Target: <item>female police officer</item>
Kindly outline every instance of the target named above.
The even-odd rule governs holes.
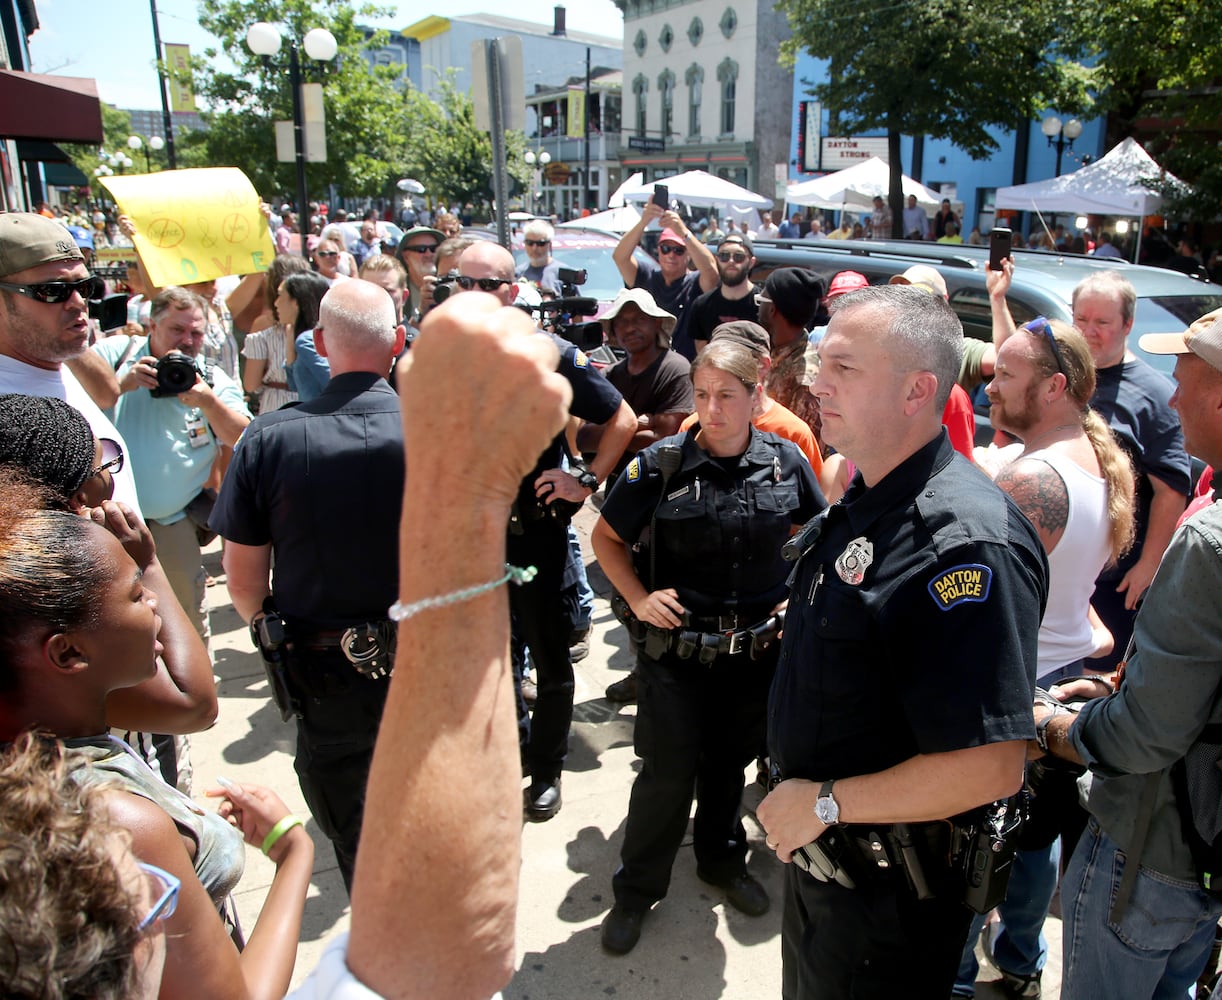
[[[741,343],[717,339],[694,361],[691,369],[698,426],[649,447],[631,462],[606,500],[591,539],[600,564],[632,612],[630,624],[643,640],[639,657],[640,691],[634,744],[643,766],[633,786],[620,865],[613,880],[616,903],[602,926],[602,945],[613,953],[627,953],[637,942],[644,913],[666,894],[673,862],[685,832],[694,790],[699,793],[693,843],[701,879],[724,888],[729,903],[748,915],[761,915],[770,905],[762,886],[745,872],[746,836],[739,815],[745,765],[755,756],[763,733],[767,695],[776,661],[778,613],[785,599],[787,568],[780,551],[792,530],[826,506],[807,461],[795,445],[750,425],[763,393],[756,355]]]

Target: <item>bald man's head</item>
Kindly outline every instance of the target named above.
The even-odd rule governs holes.
[[[458,269],[460,276],[473,279],[498,279],[504,282],[494,289],[485,289],[495,296],[505,305],[512,305],[516,294],[514,280],[515,262],[511,253],[498,244],[487,241],[481,241],[473,244],[463,251],[458,263]]]
[[[356,280],[336,283],[322,299],[316,339],[324,342],[326,355],[330,361],[333,375],[347,371],[368,370],[384,376],[388,371],[392,359],[402,348],[403,327],[397,325],[394,304],[383,288],[366,281]]]

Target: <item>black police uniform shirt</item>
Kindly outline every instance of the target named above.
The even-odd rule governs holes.
[[[605,423],[616,414],[623,398],[619,392],[575,345],[552,333],[539,331],[539,335],[550,337],[560,350],[560,359],[557,371],[569,381],[573,392],[569,413],[583,420],[597,424]],[[560,468],[568,452],[563,432],[552,441],[541,455],[534,468],[520,483],[518,495],[518,508],[525,510],[537,503],[535,482],[544,471]],[[549,518],[540,520],[524,518],[522,524],[529,534],[534,529],[547,532],[558,523]],[[576,581],[578,573],[574,562],[565,567],[563,585],[568,586]],[[510,539],[511,549],[519,548],[512,535]]]
[[[880,772],[918,754],[936,753],[1034,737],[1032,708],[1038,631],[1047,595],[1048,570],[1044,550],[1032,525],[1008,496],[954,451],[944,431],[869,489],[858,474],[843,497],[821,516],[819,538],[794,569],[780,658],[769,702],[769,753],[783,776],[822,780]]]
[[[272,544],[274,556],[273,594],[278,609],[290,625],[312,630],[328,630],[384,618],[397,595],[398,527],[405,473],[402,429],[398,398],[386,380],[371,373],[353,372],[333,377],[321,395],[313,400],[256,417],[239,440],[209,524],[225,538],[251,547]]]
[[[793,443],[751,426],[748,446],[741,456],[718,459],[696,444],[698,427],[655,443],[634,458],[605,500],[600,514],[625,544],[634,545],[657,514],[650,544],[656,545],[657,579],[650,588],[647,558],[638,569],[643,584],[649,589],[674,588],[682,605],[696,615],[722,614],[737,607],[765,613],[785,597],[788,566],[780,552],[794,525],[807,521],[827,506],[807,459]],[[659,450],[670,445],[681,448],[681,464],[664,485],[659,463]]]

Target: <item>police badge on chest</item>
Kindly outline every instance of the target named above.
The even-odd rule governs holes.
[[[863,582],[866,572],[873,561],[873,546],[863,535],[849,542],[846,548],[835,561],[835,569],[841,580],[852,586],[858,586]]]

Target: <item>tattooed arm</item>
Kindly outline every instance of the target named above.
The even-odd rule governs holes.
[[[1011,497],[1035,527],[1047,553],[1051,553],[1063,534],[1068,520],[1069,506],[1068,492],[1059,474],[1047,463],[1038,459],[1020,459],[1002,470],[995,479],[996,484]]]

